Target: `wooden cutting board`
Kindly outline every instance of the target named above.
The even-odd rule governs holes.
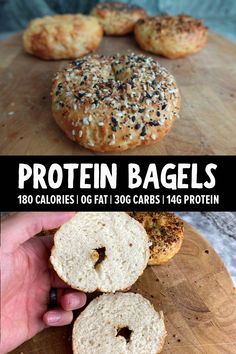
[[[208,243],[189,225],[185,222],[185,240],[179,253],[170,261],[164,265],[148,267],[131,290],[140,293],[151,301],[155,308],[164,312],[166,326],[168,334],[164,346],[163,353],[170,354],[236,354],[236,296],[231,279],[221,260]],[[10,354],[71,354],[71,325],[66,327],[46,329],[29,341]]]
[[[193,154],[236,154],[236,53],[236,45],[210,32],[209,40],[206,47],[198,54],[181,59],[173,60],[155,57],[174,74],[181,91],[182,99],[181,119],[176,122],[170,134],[158,144],[146,147],[140,147],[122,154],[156,155]],[[0,43],[1,56],[0,61],[1,84],[0,109],[0,154],[62,154],[88,155],[92,153],[66,138],[53,121],[50,110],[50,89],[52,76],[57,70],[65,66],[66,61],[44,61],[24,53],[20,34]],[[141,51],[136,44],[132,36],[118,38],[104,37],[98,52],[104,54],[125,53],[129,50],[140,53]]]

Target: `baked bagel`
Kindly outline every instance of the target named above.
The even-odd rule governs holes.
[[[91,150],[101,152],[113,152],[122,151],[142,145],[154,144],[167,134],[179,112],[180,104],[180,94],[173,76],[154,59],[141,55],[130,54],[126,55],[103,56],[93,55],[74,61],[63,70],[57,73],[52,86],[52,110],[53,116],[59,126],[70,139]]]
[[[128,214],[133,217],[143,225],[149,237],[150,245],[150,257],[148,263],[150,265],[158,265],[166,262],[169,260],[179,251],[183,241],[184,235],[184,228],[182,220],[172,213],[166,212],[132,212]]]
[[[133,284],[143,272],[147,265],[149,254],[148,236],[143,226],[124,212],[79,212],[71,219],[60,227],[54,237],[54,246],[51,252],[50,261],[58,275],[62,279],[73,288],[87,292],[93,292],[97,290],[104,292],[114,292],[118,290],[125,290]]]
[[[87,16],[78,14],[76,15],[64,15],[48,16],[36,19],[31,21],[23,36],[23,42],[25,51],[40,58],[49,60],[54,59],[72,59],[77,58],[95,50],[99,45],[103,36],[103,31],[101,26],[96,18],[92,16]]]
[[[117,2],[108,3],[100,3],[95,6],[91,11],[91,15],[97,17],[104,30],[105,34],[114,36],[125,35],[133,31],[135,23],[140,19],[145,18],[147,15],[145,10],[138,6],[134,5],[121,3]]]
[[[140,47],[145,50],[150,52],[164,56],[171,59],[182,57],[198,52],[205,44],[207,40],[208,32],[207,27],[205,27],[201,21],[186,15],[180,15],[178,16],[162,16],[150,17],[140,20],[136,23],[134,31],[135,37]]]
[[[166,335],[165,325],[162,312],[158,313],[147,299],[138,294],[130,293],[118,293],[114,294],[105,294],[94,299],[78,317],[74,324],[72,338],[74,354],[156,354],[161,352]]]

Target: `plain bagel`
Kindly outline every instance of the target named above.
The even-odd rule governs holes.
[[[207,40],[208,32],[207,27],[205,27],[201,21],[190,16],[184,15],[177,16],[162,16],[150,17],[140,20],[136,23],[134,31],[135,37],[140,47],[145,50],[150,52],[164,56],[171,59],[182,57],[198,52],[205,44]]]
[[[64,15],[46,16],[32,20],[23,35],[23,42],[25,50],[30,54],[34,55],[42,59],[50,60],[63,59],[71,59],[80,57],[93,51],[99,46],[103,36],[103,30],[96,17],[77,14],[74,15]]]
[[[138,294],[130,293],[117,293],[115,294],[105,294],[94,299],[79,316],[74,324],[72,337],[74,354],[140,354],[156,354],[161,352],[166,335],[165,326],[162,313],[157,313],[150,302]]]
[[[128,4],[117,2],[107,3],[109,2],[103,2],[98,4],[92,9],[91,14],[97,18],[102,26],[104,30],[105,34],[114,36],[125,35],[133,31],[135,24],[138,20],[146,17],[147,15],[145,10],[138,6],[132,4]]]
[[[93,292],[97,290],[104,292],[114,292],[118,290],[125,290],[133,284],[143,272],[146,267],[149,256],[149,252],[148,237],[145,230],[142,225],[127,214],[123,212],[79,212],[70,220],[61,226],[54,236],[54,246],[51,252],[50,260],[59,277],[73,288],[87,292]]]
[[[56,75],[53,81],[52,90],[52,111],[55,121],[70,139],[91,150],[99,152],[116,152],[134,148],[140,145],[147,145],[156,143],[167,134],[179,113],[180,105],[180,94],[174,77],[154,59],[141,55],[132,54],[128,55],[117,55],[111,56],[93,55],[74,61]]]

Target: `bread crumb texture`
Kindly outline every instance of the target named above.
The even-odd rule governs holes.
[[[54,246],[52,250],[50,260],[58,275],[67,283],[72,287],[87,292],[93,292],[97,290],[105,292],[114,292],[118,290],[123,290],[131,286],[143,272],[146,267],[149,256],[148,236],[143,226],[124,212],[79,212],[69,221],[60,227],[54,237]]]
[[[75,354],[156,354],[161,351],[165,340],[166,332],[162,313],[157,313],[150,302],[138,294],[130,293],[117,293],[115,294],[105,294],[93,300],[79,316],[74,324],[73,331],[73,350]],[[128,339],[125,334],[121,335],[121,328],[125,328]]]

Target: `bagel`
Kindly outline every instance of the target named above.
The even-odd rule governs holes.
[[[57,73],[52,85],[52,115],[59,126],[71,140],[75,141],[84,147],[97,152],[118,152],[144,145],[154,144],[167,134],[179,112],[180,104],[180,94],[174,77],[154,59],[141,55],[117,55],[111,56],[104,56],[92,55],[73,62],[63,70]]]
[[[155,354],[160,353],[164,344],[166,333],[162,312],[160,313],[156,312],[154,308],[149,301],[138,294],[130,293],[117,293],[115,294],[104,294],[93,300],[79,316],[74,323],[72,339],[74,354],[126,354]]]
[[[148,265],[159,265],[168,261],[180,250],[183,241],[184,235],[184,226],[182,220],[172,213],[166,212],[132,212],[128,214],[133,217],[143,225],[148,235],[150,243],[150,255]]]
[[[146,51],[161,55],[171,59],[182,57],[198,52],[205,44],[207,40],[208,32],[207,28],[203,25],[202,21],[186,15],[181,15],[177,16],[162,16],[150,17],[140,20],[136,23],[134,31],[135,37],[140,47]]]
[[[135,23],[140,19],[145,18],[147,15],[145,10],[138,6],[134,5],[121,3],[117,2],[108,3],[100,3],[95,6],[91,11],[91,15],[97,17],[104,30],[105,34],[115,36],[125,35],[133,31]]]
[[[73,288],[87,292],[93,292],[97,290],[104,292],[114,292],[118,290],[125,290],[132,285],[143,272],[146,267],[149,256],[149,252],[148,237],[142,225],[125,213],[123,212],[79,212],[71,219],[60,227],[54,237],[54,246],[51,252],[50,262],[61,279]]]
[[[95,50],[99,45],[103,36],[103,31],[101,26],[95,17],[78,14],[76,15],[66,15],[46,16],[42,18],[38,18],[31,21],[28,27],[23,34],[23,42],[25,50],[30,54],[32,54],[42,59],[48,60],[63,59],[72,59],[77,58]]]

